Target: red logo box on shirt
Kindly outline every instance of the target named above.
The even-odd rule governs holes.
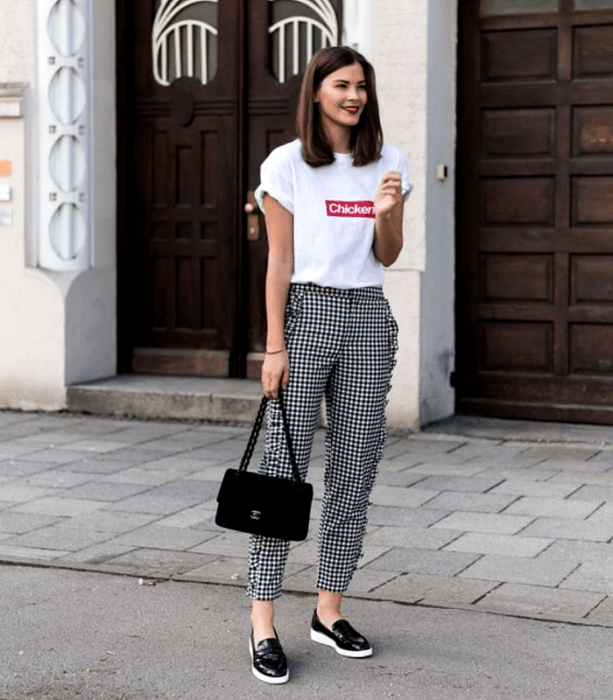
[[[327,217],[342,217],[365,218],[375,218],[375,211],[374,202],[369,200],[359,201],[345,201],[325,200]]]

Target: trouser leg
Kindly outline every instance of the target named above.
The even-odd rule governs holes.
[[[395,356],[397,328],[385,299],[360,299],[359,293],[352,307],[351,328],[342,351],[332,371],[326,391],[329,428],[326,443],[325,487],[318,546],[319,554],[318,587],[333,592],[344,592],[348,587],[362,552],[362,543],[366,527],[369,501],[386,437],[385,410]]]
[[[301,293],[291,293],[288,305],[289,324],[286,328],[288,353],[290,362],[290,381],[284,396],[289,427],[298,466],[302,479],[306,478],[315,432],[317,428],[318,414],[330,370],[329,354],[333,349],[320,332],[321,322],[318,303],[304,303]],[[284,570],[289,548],[288,541],[254,535],[250,538],[248,584],[247,595],[258,600],[273,600],[280,597]],[[279,405],[277,401],[269,403],[266,447],[259,472],[288,478],[292,476],[291,462],[287,448]]]
[[[283,578],[290,545],[290,541],[256,535],[251,535],[249,543],[249,563],[247,595],[258,600],[274,600],[280,597]],[[325,384],[321,382],[321,392],[318,400],[314,391],[307,407],[303,401],[298,404],[295,397],[300,393],[299,378],[294,371],[289,387],[284,394],[289,428],[299,470],[303,479],[307,473],[321,399]],[[268,409],[267,445],[260,465],[260,473],[292,478],[292,470],[283,427],[281,414],[278,402],[269,402]]]

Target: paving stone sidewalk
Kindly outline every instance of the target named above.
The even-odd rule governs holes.
[[[350,592],[352,596],[427,606],[486,611],[500,614],[613,627],[613,433],[593,426],[559,426],[543,440],[539,424],[526,424],[523,432],[511,421],[471,421],[460,422],[470,435],[452,434],[446,424],[418,434],[390,437],[373,496],[364,554]],[[238,464],[250,427],[183,422],[130,421],[71,414],[44,414],[1,411],[0,416],[0,561],[237,586],[245,586],[247,536],[220,530],[214,525],[215,497],[225,468]],[[323,489],[324,431],[318,431],[309,478],[316,488],[310,539],[292,546],[284,584],[287,591],[314,592],[317,522]]]

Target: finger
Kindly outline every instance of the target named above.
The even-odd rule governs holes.
[[[401,177],[400,173],[394,171],[390,171],[390,172],[385,174],[382,179],[383,182],[399,182],[401,181]]]
[[[391,182],[383,183],[382,185],[382,189],[386,191],[392,191],[397,192],[401,190],[401,182],[399,182],[393,181],[395,182],[389,181]]]
[[[389,181],[385,186],[390,189],[394,191],[399,191],[401,188],[401,182],[399,181]]]
[[[398,201],[400,197],[398,191],[394,190],[389,190],[391,191],[385,191],[381,193],[380,198],[380,199],[385,200],[391,200],[394,202]]]
[[[262,380],[263,388],[265,396],[270,399],[273,398],[274,383],[271,379],[270,375],[266,374]]]
[[[401,180],[397,179],[392,180],[391,178],[390,180],[382,181],[381,186],[381,187],[398,188],[401,186]]]
[[[401,188],[396,186],[391,187],[387,187],[382,189],[381,194],[383,196],[388,196],[397,199],[401,196]]]
[[[387,185],[382,188],[382,193],[387,194],[393,195],[397,195],[400,191],[400,187],[396,185]]]
[[[274,381],[273,377],[269,377],[269,379],[266,385],[266,395],[270,399],[277,399],[277,391],[278,383]]]

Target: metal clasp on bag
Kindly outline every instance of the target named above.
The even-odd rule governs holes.
[[[253,520],[259,520],[261,516],[261,512],[257,510],[252,510],[250,514],[250,518]]]

